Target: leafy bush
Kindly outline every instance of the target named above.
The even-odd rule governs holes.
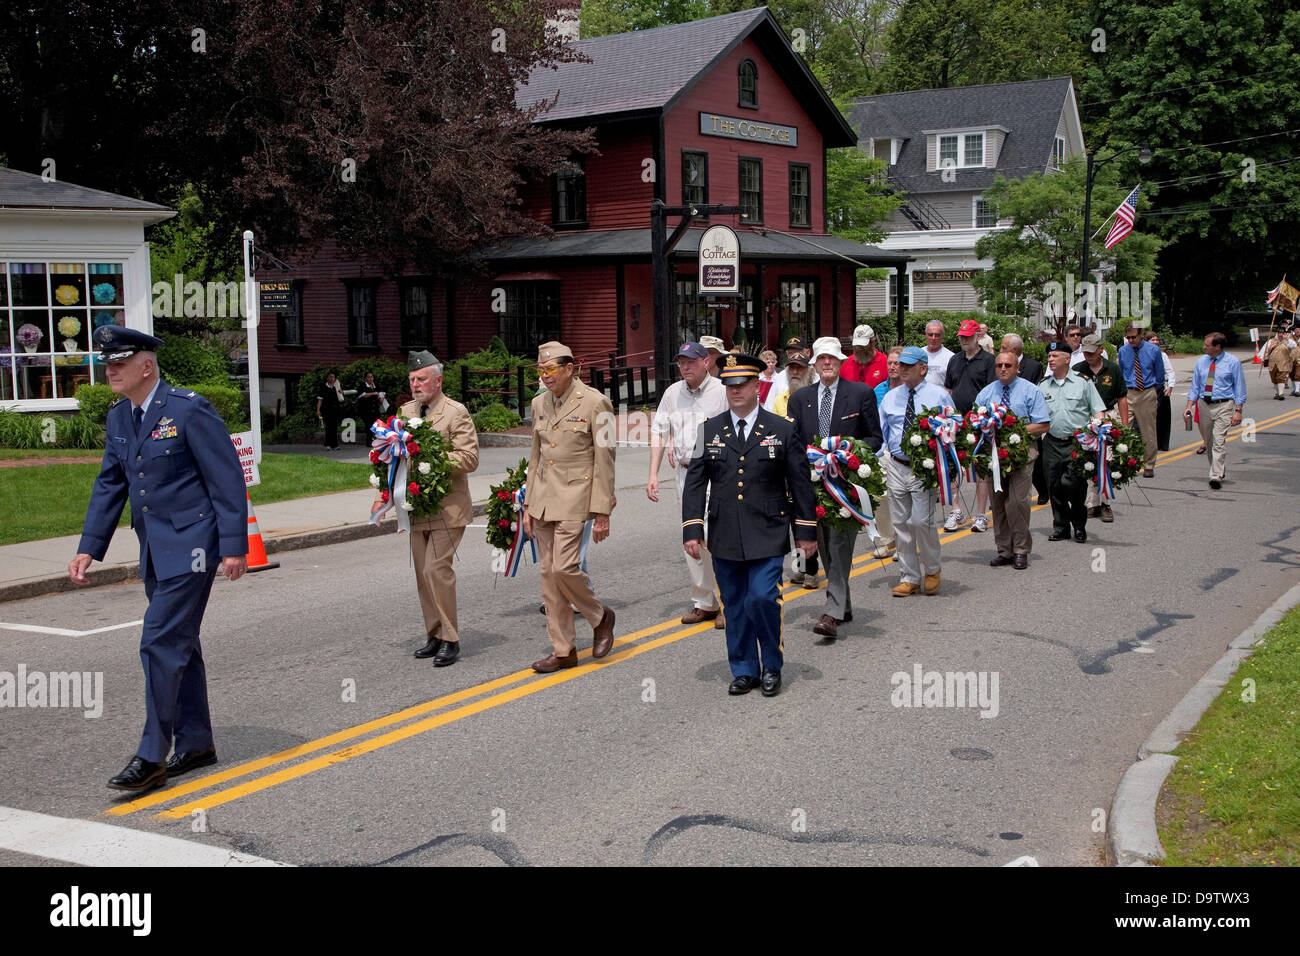
[[[481,432],[500,432],[519,426],[522,422],[520,416],[498,402],[494,402],[471,416],[477,430]]]
[[[391,407],[388,414],[394,414],[398,397],[409,391],[407,381],[408,373],[403,363],[381,358],[365,357],[343,368],[329,365],[316,366],[301,377],[298,384],[298,408],[293,415],[283,421],[282,426],[288,423],[290,418],[299,419],[300,423],[295,429],[300,430],[303,424],[309,422],[313,431],[319,428],[315,414],[316,398],[330,370],[336,372],[340,383],[345,390],[359,390],[367,371],[374,372],[376,384],[380,390],[385,392]],[[349,398],[342,410],[342,418],[355,417],[356,412],[354,399]]]
[[[1013,332],[1027,339],[1031,336],[1022,321],[1015,317],[982,312],[975,310],[960,312],[933,309],[920,312],[904,312],[904,337],[901,343],[897,342],[895,313],[876,317],[869,314],[859,317],[858,323],[868,322],[876,334],[878,347],[885,350],[896,344],[925,347],[925,327],[930,321],[939,320],[945,327],[944,346],[955,352],[961,350],[957,332],[962,321],[971,320],[988,325],[988,333],[996,345],[1005,334]]]
[[[226,359],[220,351],[201,340],[172,335],[158,351],[158,362],[164,378],[172,385],[191,387],[198,385],[229,385]]]
[[[320,436],[321,426],[314,415],[314,402],[310,413],[300,410],[282,419],[279,425],[264,432],[264,441],[269,444],[281,444],[302,442]]]
[[[66,417],[51,414],[41,415],[0,410],[0,447],[19,449],[62,448],[77,448],[103,450],[104,442],[103,428],[85,415]]]
[[[525,370],[525,399],[536,393],[538,379],[534,358],[513,356],[499,336],[494,336],[486,348],[449,363],[445,366],[443,390],[448,396],[465,404],[471,413],[482,410],[493,404],[503,404],[513,409],[517,403],[516,397],[477,393],[478,389],[514,389],[517,381],[516,370],[521,367]],[[507,370],[509,375],[471,375],[469,383],[471,392],[468,396],[462,394],[462,367],[472,370]]]
[[[225,423],[228,431],[233,432],[245,431],[249,429],[247,402],[243,394],[237,389],[224,385],[193,385],[188,387],[209,401]]]
[[[104,384],[85,384],[78,387],[75,396],[81,413],[100,426],[104,426],[109,408],[118,400],[119,396],[113,392],[111,386]]]

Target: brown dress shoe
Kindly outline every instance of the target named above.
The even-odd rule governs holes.
[[[837,637],[837,620],[829,615],[823,614],[813,628],[814,633],[832,638]]]
[[[940,573],[936,572],[934,575],[926,574],[924,577],[924,593],[927,595],[933,595],[938,592],[940,585]]]
[[[615,621],[615,612],[607,606],[603,606],[604,614],[601,620],[595,628],[593,634],[592,656],[596,659],[602,658],[609,654],[614,642],[613,628]]]
[[[714,620],[718,617],[719,613],[718,609],[711,610],[695,607],[692,611],[682,617],[679,622],[687,625]]]
[[[1103,504],[1101,507],[1101,513],[1100,518],[1103,523],[1112,523],[1114,520],[1114,516],[1111,507],[1107,504]]]
[[[553,653],[544,659],[535,662],[530,666],[538,673],[551,673],[563,669],[572,668],[578,666],[578,656],[576,650],[565,656],[558,656]]]
[[[1154,477],[1154,471],[1152,467],[1147,467],[1143,469],[1142,476],[1147,478]]]
[[[714,622],[714,629],[725,630],[726,627],[725,614],[720,610]]]

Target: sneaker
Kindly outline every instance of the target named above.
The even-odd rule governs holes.
[[[889,557],[895,549],[895,542],[891,539],[887,539],[881,538],[877,540],[873,553],[873,556],[879,559],[884,559]]]
[[[984,515],[975,516],[972,527],[972,531],[979,533],[986,532],[988,528],[988,518]]]
[[[952,512],[943,526],[943,530],[950,532],[955,531],[963,525],[965,518],[962,511],[959,509]]]

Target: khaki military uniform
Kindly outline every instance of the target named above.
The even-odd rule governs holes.
[[[533,433],[525,504],[539,551],[543,600],[547,609],[547,628],[555,656],[564,657],[574,652],[576,634],[570,603],[595,628],[605,612],[586,575],[579,569],[583,524],[590,518],[610,514],[613,508],[615,452],[612,405],[606,396],[575,379],[562,397],[546,391],[532,400]]]
[[[411,519],[411,545],[418,592],[428,637],[453,642],[459,641],[455,574],[452,563],[466,527],[471,521],[473,511],[467,476],[478,468],[479,449],[477,433],[467,408],[462,404],[441,394],[432,405],[425,407],[414,401],[401,406],[401,418],[421,417],[433,425],[447,441],[452,468],[451,489],[443,499],[438,514]]]

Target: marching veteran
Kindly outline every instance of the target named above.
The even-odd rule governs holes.
[[[728,410],[703,423],[703,454],[692,460],[687,473],[682,505],[684,549],[692,558],[700,557],[707,506],[708,524],[707,541],[721,598],[726,610],[726,637],[729,662],[733,678],[728,694],[742,695],[761,685],[763,696],[775,696],[781,688],[782,657],[780,580],[792,522],[795,540],[805,557],[816,553],[815,495],[804,448],[796,444],[794,424],[759,407],[758,378],[764,363],[749,355],[729,355],[719,360],[720,377],[727,390]]]
[[[107,784],[114,789],[143,792],[165,784],[169,774],[174,776],[216,762],[203,657],[199,637],[202,618],[217,571],[234,581],[246,573],[247,509],[243,472],[223,420],[206,400],[191,390],[170,387],[160,378],[156,353],[163,340],[139,331],[106,324],[94,332],[113,392],[126,397],[111,408],[106,421],[106,451],[92,492],[77,553],[68,566],[71,580],[85,585],[90,562],[103,559],[125,503],[131,503],[131,523],[140,543],[140,573],[149,603],[143,622],[140,654],[145,673],[146,721],[137,755]]]
[[[456,577],[452,562],[473,512],[467,476],[478,468],[479,451],[478,436],[467,408],[443,393],[443,366],[428,350],[408,353],[408,380],[413,398],[399,409],[403,419],[421,418],[434,426],[446,439],[451,467],[451,486],[436,514],[411,520],[411,546],[417,586],[428,642],[413,653],[416,658],[431,658],[437,668],[455,663],[460,651],[456,594]],[[383,506],[382,501],[376,501],[372,511]]]
[[[648,500],[659,502],[659,471],[666,446],[670,468],[675,468],[675,488],[679,509],[689,462],[702,452],[696,442],[703,422],[723,412],[727,406],[725,390],[719,379],[710,374],[708,353],[700,343],[684,342],[675,358],[683,378],[666,389],[656,411],[651,429],[650,466],[646,489]],[[691,582],[692,610],[681,618],[682,624],[694,624],[712,619],[719,628],[725,626],[725,620],[718,620],[720,611],[711,561],[704,557],[695,558],[685,555]]]
[[[1030,491],[1037,449],[1031,446],[1027,463],[1011,471],[1002,482],[1002,491],[993,490],[992,501],[994,536],[997,554],[988,564],[994,567],[1012,564],[1016,570],[1026,569],[1032,545],[1030,530]],[[988,406],[995,403],[1007,406],[1015,417],[1025,422],[1029,436],[1034,440],[1048,431],[1049,414],[1041,390],[1018,375],[1019,355],[1005,349],[994,357],[995,381],[984,387],[975,398],[975,406]]]
[[[1127,390],[1122,373],[1117,363],[1106,357],[1103,340],[1099,334],[1093,333],[1082,339],[1080,348],[1085,357],[1084,361],[1074,365],[1071,370],[1093,384],[1106,407],[1106,416],[1123,423],[1129,416]],[[1111,523],[1114,519],[1112,508],[1102,497],[1095,483],[1089,481],[1085,504],[1088,509],[1088,516],[1100,518],[1103,523]],[[1108,462],[1114,450],[1108,448]]]
[[[1071,452],[1076,431],[1085,428],[1092,417],[1102,415],[1107,407],[1093,384],[1071,371],[1072,343],[1058,340],[1048,344],[1049,373],[1039,385],[1047,406],[1050,418],[1048,434],[1043,439],[1044,470],[1049,487],[1054,529],[1048,540],[1059,541],[1070,537],[1072,525],[1074,541],[1082,543],[1087,541],[1086,481],[1070,473]]]
[[[940,545],[935,517],[937,490],[925,490],[920,479],[913,474],[908,450],[901,448],[902,435],[924,408],[940,408],[953,405],[952,397],[946,390],[928,381],[927,350],[911,345],[898,354],[900,385],[887,392],[879,407],[880,424],[884,439],[881,459],[884,463],[886,483],[897,550],[895,557],[901,567],[901,582],[891,591],[895,597],[907,597],[921,590],[924,579],[924,593],[933,596],[940,588]]]
[[[1214,332],[1204,338],[1203,355],[1196,361],[1188,393],[1184,416],[1191,416],[1197,407],[1206,432],[1207,443],[1210,447],[1210,464],[1209,487],[1218,491],[1226,474],[1226,441],[1228,430],[1241,424],[1246,397],[1246,384],[1241,363],[1236,357],[1225,351],[1226,337],[1222,332]]]
[[[599,543],[609,536],[614,494],[615,447],[612,441],[599,441],[602,426],[613,414],[609,398],[579,381],[571,349],[553,340],[539,346],[538,371],[547,390],[532,400],[533,433],[523,514],[524,533],[534,537],[538,545],[542,595],[553,654],[531,665],[540,674],[577,666],[576,635],[570,604],[593,626],[592,658],[606,657],[613,645],[614,611],[599,600],[588,577],[580,568],[583,524],[593,518],[592,541]]]

